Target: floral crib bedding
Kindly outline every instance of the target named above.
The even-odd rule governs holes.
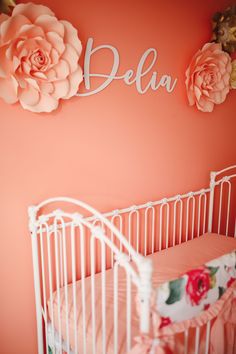
[[[189,271],[177,279],[165,283],[156,290],[155,299],[156,306],[160,315],[167,319],[163,321],[163,325],[173,322],[178,322],[190,319],[196,316],[201,312],[208,309],[213,304],[217,301],[230,286],[236,278],[236,249],[234,251],[211,261],[200,267]]]
[[[130,354],[145,354],[149,353],[156,354],[163,354],[184,353],[184,345],[176,337],[180,333],[197,326],[204,326],[209,320],[216,319],[211,329],[210,349],[210,353],[219,354],[236,354],[236,342],[235,338],[236,324],[236,249],[199,267],[191,269],[178,278],[164,283],[153,291],[152,306],[152,313],[153,333],[148,336],[141,336],[136,338],[137,343],[132,350]],[[192,339],[192,345],[188,349],[188,353],[195,353],[195,341]],[[205,342],[203,347],[205,352]]]
[[[158,288],[163,287],[162,299],[163,307],[170,294],[167,284],[171,283],[175,279],[179,279],[193,269],[199,269],[201,265],[210,263],[212,267],[217,267],[218,265],[211,264],[212,259],[220,259],[222,255],[232,253],[232,250],[236,249],[236,239],[215,234],[206,234],[202,236],[168,249],[146,256],[152,261],[153,267],[153,288],[155,289],[153,299],[157,301]],[[119,272],[118,289],[119,329],[118,343],[119,353],[126,354],[126,282],[125,271],[121,268]],[[107,319],[107,335],[106,340],[107,354],[114,354],[113,333],[114,329],[113,322],[113,314],[114,292],[113,286],[114,280],[113,268],[106,271],[106,283]],[[88,353],[92,353],[92,343],[91,304],[91,282],[89,277],[85,279],[86,297],[87,325],[87,349]],[[171,313],[165,316],[166,309],[163,308],[161,322],[161,335],[167,333],[171,335],[178,330],[183,332],[183,322],[179,322],[172,318]],[[101,313],[101,298],[98,297],[97,301],[96,342],[97,353],[102,353],[101,338],[102,338]],[[50,300],[48,303],[48,315],[49,321],[54,318],[55,331],[59,329],[58,314],[57,291],[53,294],[53,304],[51,309]],[[132,301],[132,338],[132,347],[136,344],[135,338],[139,337],[139,319],[137,314],[135,301]],[[66,304],[64,290],[62,287],[60,293],[62,312],[62,336],[64,341],[66,341]],[[70,342],[71,351],[74,352],[74,320],[73,311],[71,311],[69,316]],[[78,345],[79,353],[83,351],[82,336],[78,335],[82,330],[82,319],[79,315],[77,320],[78,336]],[[153,300],[153,320],[155,325],[158,318],[158,306]],[[99,272],[96,276],[96,289],[99,294],[101,291],[101,275]],[[71,307],[73,299],[72,286],[69,284],[68,291],[69,307]],[[81,283],[79,280],[76,285],[76,290],[77,298],[81,300]],[[167,306],[170,310],[178,307],[179,301]],[[150,332],[149,343],[159,334]],[[81,313],[81,301],[77,301],[77,314]],[[135,299],[136,293],[136,288],[132,286],[132,298]],[[225,291],[217,303],[227,295],[229,289]],[[204,298],[204,293],[199,302],[201,307]],[[214,274],[218,279],[219,274],[210,273],[214,279]],[[231,276],[229,270],[226,285]],[[189,320],[186,320],[184,326],[189,325]],[[179,352],[174,351],[175,354],[184,353],[183,350]],[[149,353],[141,350],[141,354]],[[208,312],[214,307],[210,306]],[[174,302],[173,292],[171,296]],[[140,336],[138,340],[143,340]],[[184,294],[182,300],[184,300]]]

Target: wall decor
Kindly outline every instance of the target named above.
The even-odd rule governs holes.
[[[126,69],[122,75],[118,75],[120,64],[120,55],[117,48],[109,44],[94,46],[94,38],[89,38],[86,45],[84,63],[84,74],[79,63],[82,47],[77,31],[68,21],[58,20],[53,12],[46,6],[29,3],[15,5],[14,0],[2,0],[0,4],[2,13],[0,19],[0,97],[10,104],[19,102],[24,109],[39,113],[44,112],[51,112],[58,108],[59,100],[68,99],[74,96],[90,96],[98,93],[105,89],[115,80],[121,80],[127,85],[134,85],[140,94],[144,94],[149,90],[156,91],[162,88],[168,93],[172,93],[176,87],[177,78],[173,78],[168,74],[161,74],[154,69],[158,59],[158,51],[154,48],[148,48],[141,57],[136,69]],[[196,106],[201,112],[212,112],[216,104],[220,104],[224,102],[230,90],[235,88],[235,64],[230,56],[236,49],[236,6],[231,6],[222,13],[218,12],[213,16],[212,25],[213,29],[212,42],[206,44],[194,55],[186,73],[186,85],[188,101],[190,106]],[[91,61],[95,54],[107,49],[113,56],[113,63],[106,73],[91,73]],[[104,79],[96,88],[92,88],[91,81],[97,78]],[[85,88],[82,92],[78,90],[83,79]],[[147,83],[147,74],[150,78]],[[11,15],[7,14],[12,10]]]
[[[236,51],[236,5],[228,8],[222,13],[217,12],[213,17],[212,25],[213,27],[212,43],[206,43],[201,50],[196,53],[192,59],[190,64],[186,72],[186,85],[188,101],[190,106],[196,105],[199,110],[203,112],[212,112],[215,104],[220,104],[224,102],[230,90],[236,87],[235,80],[236,80],[235,67],[235,60],[233,61],[230,55]]]
[[[93,38],[88,38],[87,44],[85,52],[84,71],[84,80],[86,91],[85,93],[78,93],[77,96],[87,96],[95,94],[101,91],[111,84],[112,80],[123,80],[125,84],[130,85],[135,84],[137,90],[140,94],[144,94],[150,89],[156,92],[160,87],[165,88],[168,93],[173,92],[177,83],[177,78],[173,79],[170,75],[165,74],[159,77],[157,71],[151,72],[151,77],[148,83],[145,88],[142,81],[145,76],[150,73],[154,66],[157,60],[157,50],[153,48],[147,49],[141,57],[137,67],[136,73],[133,69],[129,69],[122,75],[117,75],[118,70],[119,68],[120,58],[118,50],[114,46],[108,45],[101,45],[93,48]],[[90,65],[91,57],[98,51],[100,51],[104,49],[109,50],[113,55],[113,64],[109,74],[98,74],[90,73]],[[90,90],[91,86],[91,78],[104,78],[105,80],[100,86],[93,90]],[[152,60],[148,67],[144,69],[146,63],[149,58],[149,61],[151,57]]]
[[[196,104],[198,109],[204,112],[210,112],[214,109],[214,104],[219,104],[224,102],[229,91],[230,87],[230,76],[232,68],[230,55],[223,51],[220,44],[216,43],[208,43],[203,46],[203,48],[196,53],[191,62],[186,72],[186,83],[188,99],[190,105]]]
[[[0,97],[10,104],[19,102],[23,108],[35,112],[50,112],[58,108],[59,99],[68,99],[74,96],[88,96],[98,93],[110,85],[113,80],[121,80],[128,85],[135,85],[138,92],[143,94],[150,90],[156,91],[160,88],[164,88],[170,94],[176,87],[177,80],[166,74],[162,75],[153,70],[157,60],[157,50],[153,48],[148,48],[141,57],[136,72],[130,68],[122,75],[117,75],[120,62],[120,56],[118,51],[113,45],[100,45],[93,48],[93,38],[88,39],[85,52],[84,71],[85,92],[78,94],[78,88],[83,79],[82,70],[78,62],[81,54],[82,48],[76,29],[67,21],[58,20],[50,9],[45,6],[30,3],[16,5],[9,16],[5,14],[0,15],[0,54],[1,58],[0,71]],[[113,55],[113,66],[108,74],[90,73],[90,62],[95,53],[107,48]],[[95,89],[91,90],[91,78],[104,78],[104,82]],[[143,78],[151,73],[151,77],[144,87]],[[149,60],[152,62],[146,67]],[[14,2],[8,4],[14,5]]]
[[[78,63],[81,53],[82,47],[76,29],[67,21],[58,20],[53,13],[48,7],[31,3],[19,4],[14,7],[11,16],[4,14],[0,14],[0,95],[6,102],[11,104],[19,102],[23,108],[35,112],[51,112],[57,108],[60,99],[69,99],[75,95],[83,78],[81,66]]]
[[[223,50],[224,50],[231,54],[235,52],[236,50],[236,5],[235,5],[228,8],[223,12],[217,12],[213,17],[212,23],[213,29],[213,33],[212,40],[222,44]]]

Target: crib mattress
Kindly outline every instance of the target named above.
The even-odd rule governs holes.
[[[236,249],[236,239],[231,237],[222,236],[215,234],[205,234],[205,235],[177,246],[153,254],[147,257],[151,259],[153,263],[153,282],[154,286],[158,286],[163,283],[176,278],[193,268],[197,268],[213,259],[217,258]],[[126,351],[126,308],[125,304],[126,296],[126,283],[124,271],[122,269],[119,274],[119,281],[118,286],[119,290],[118,297],[119,321],[118,340],[119,354],[124,354]],[[106,342],[107,354],[114,354],[113,342],[113,269],[106,271],[106,300],[107,304],[106,313]],[[86,314],[87,352],[92,354],[92,332],[91,309],[91,283],[90,278],[86,278],[85,282],[86,296]],[[98,354],[102,353],[102,327],[101,304],[102,298],[97,296],[96,311],[96,349]],[[68,286],[69,320],[69,338],[71,349],[74,350],[75,346],[73,323],[74,325],[72,285]],[[77,331],[82,334],[78,336],[78,349],[79,353],[83,353],[82,325],[82,308],[81,301],[77,301]],[[60,291],[61,303],[61,315],[62,337],[66,341],[66,310],[65,293],[62,288]],[[49,308],[49,317],[51,320],[53,314],[55,329],[59,330],[59,323],[57,315],[58,310],[57,297],[56,291],[53,295],[53,309]],[[135,301],[133,301],[132,332],[132,337],[139,334],[138,322],[138,318],[135,312]],[[101,295],[101,274],[96,274],[96,293]],[[77,299],[81,299],[81,282],[77,281],[76,287]],[[132,289],[132,299],[135,300],[135,289]]]

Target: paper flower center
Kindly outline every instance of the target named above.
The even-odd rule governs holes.
[[[215,76],[213,72],[207,72],[204,77],[204,86],[207,87],[205,86],[210,86],[214,84],[215,84]]]
[[[43,71],[47,70],[49,63],[49,58],[47,54],[43,50],[39,49],[36,49],[29,57],[29,59],[28,59],[31,65],[31,69],[34,71]]]

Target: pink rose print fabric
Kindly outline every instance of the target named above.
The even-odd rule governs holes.
[[[188,271],[179,278],[173,280],[165,283],[161,286],[154,290],[155,294],[152,300],[152,321],[153,333],[135,338],[136,343],[128,354],[172,354],[176,353],[176,341],[175,334],[182,333],[187,328],[205,325],[207,321],[218,316],[216,321],[212,323],[211,332],[212,334],[210,346],[213,354],[219,354],[232,352],[224,349],[234,347],[234,336],[236,295],[235,291],[236,277],[236,250],[230,253],[209,262],[199,268]],[[224,320],[230,325],[228,329],[227,335],[232,336],[224,340]],[[188,347],[189,353],[195,353],[195,347],[192,348]]]
[[[195,269],[190,271],[186,273],[188,277],[188,280],[186,286],[186,293],[188,294],[188,298],[190,301],[192,305],[199,305],[199,304],[203,298],[205,298],[210,288],[210,272],[208,268],[203,267],[202,269]]]
[[[224,293],[236,280],[236,250],[217,259],[211,261],[199,268],[188,271],[182,277],[163,284],[163,285],[156,289],[155,302],[154,306],[161,317],[161,323],[160,328],[170,324],[191,319],[206,310],[218,300],[219,300]]]
[[[67,21],[58,20],[53,13],[48,7],[31,3],[19,4],[14,7],[11,17],[4,14],[0,14],[0,97],[10,104],[20,102],[23,108],[35,112],[51,112],[57,108],[60,99],[69,99],[77,93],[79,85],[83,79],[82,70],[78,63],[81,53],[82,47],[76,29]]]

